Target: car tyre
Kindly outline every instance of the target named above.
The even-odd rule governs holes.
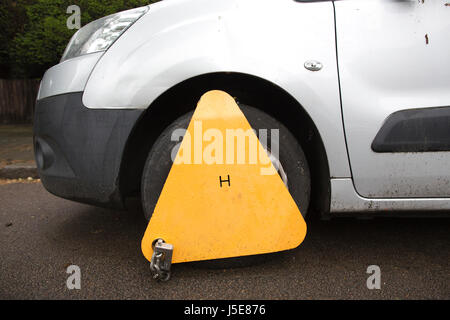
[[[291,132],[280,122],[264,112],[252,107],[244,105],[239,105],[252,127],[258,133],[259,129],[279,129],[279,162],[287,177],[286,183],[291,194],[304,217],[308,211],[310,201],[311,185],[309,167],[304,153],[301,146]],[[148,155],[143,172],[141,184],[141,199],[145,217],[149,222],[163,188],[166,179],[172,166],[172,153],[174,149],[181,141],[172,141],[172,133],[178,129],[187,129],[194,112],[190,112],[177,119],[164,130],[154,143]],[[229,267],[244,266],[264,261],[266,255],[259,255],[255,256],[216,260],[201,264],[210,267]],[[271,135],[269,130],[267,135],[268,137],[268,147],[272,146]]]

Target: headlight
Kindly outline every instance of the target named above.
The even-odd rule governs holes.
[[[140,7],[110,15],[90,23],[86,25],[76,32],[70,41],[62,57],[61,62],[65,60],[86,54],[103,51],[106,51],[124,32],[128,28],[148,11],[148,7]]]

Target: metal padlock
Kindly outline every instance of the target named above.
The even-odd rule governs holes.
[[[163,239],[158,239],[153,242],[153,254],[150,267],[155,279],[164,281],[168,281],[170,278],[170,272],[172,261],[173,249],[173,245],[165,243]]]
[[[163,241],[157,241],[155,244],[154,251],[157,253],[162,253],[162,255],[160,267],[162,271],[170,272],[172,261],[173,249],[173,245],[166,243]]]

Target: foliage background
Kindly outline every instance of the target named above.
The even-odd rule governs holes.
[[[70,15],[66,13],[68,5],[78,5],[81,10],[81,22],[82,26],[94,20],[109,14],[124,10],[141,6],[158,1],[159,0],[1,0],[0,7],[0,78],[41,78],[46,69],[58,63],[71,37],[78,30],[69,30],[66,25],[67,20]]]

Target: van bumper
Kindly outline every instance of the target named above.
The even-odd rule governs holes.
[[[88,109],[82,103],[83,91],[52,96],[36,101],[34,124],[34,143],[35,157],[40,178],[44,186],[50,193],[63,198],[89,204],[107,207],[123,208],[123,199],[119,186],[119,180],[122,156],[129,136],[135,124],[144,110],[122,110]]]

